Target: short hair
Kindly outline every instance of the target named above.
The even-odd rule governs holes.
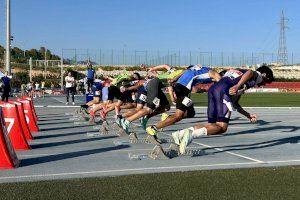
[[[268,66],[264,65],[263,65],[256,70],[257,71],[261,73],[261,74],[265,73],[266,75],[266,81],[267,83],[271,83],[275,80],[274,77],[273,72]]]

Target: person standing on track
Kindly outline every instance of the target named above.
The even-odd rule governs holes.
[[[11,86],[10,84],[11,78],[8,77],[8,73],[6,70],[5,73],[3,77],[1,77],[2,85],[3,92],[2,95],[2,101],[4,101],[8,102],[9,94],[11,90]]]
[[[95,71],[92,67],[92,64],[90,63],[89,62],[87,66],[88,66],[87,72],[86,76],[87,74],[87,92],[89,93],[94,82],[95,78]]]
[[[66,86],[65,84],[66,92],[66,100],[67,100],[66,104],[69,104],[69,96],[71,92],[72,98],[72,104],[75,105],[74,96],[74,85],[75,81],[74,77],[73,77],[71,72],[68,72],[68,74],[65,78]]]

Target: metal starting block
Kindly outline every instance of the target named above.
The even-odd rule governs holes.
[[[159,145],[156,145],[153,150],[149,154],[152,159],[161,160],[165,160],[166,158],[164,157],[168,157],[169,159],[174,158],[180,156],[187,156],[194,157],[199,156],[206,155],[205,151],[202,149],[188,149],[185,154],[180,154],[179,151],[179,146],[173,143],[169,146],[169,148],[165,150]]]
[[[151,152],[150,151],[149,157],[155,160],[166,160],[170,159],[170,156],[169,158],[163,149],[160,145],[156,145]]]
[[[172,139],[170,138],[155,139],[153,136],[149,135],[145,138],[139,139],[138,138],[136,134],[137,133],[131,132],[128,136],[128,141],[124,141],[118,140],[119,141],[114,141],[114,144],[117,145],[140,144],[153,144],[158,145],[162,143],[165,143],[172,142]]]

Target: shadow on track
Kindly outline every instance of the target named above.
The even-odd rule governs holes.
[[[21,160],[21,162],[20,166],[29,166],[37,164],[47,163],[55,161],[63,160],[73,158],[90,155],[92,154],[96,154],[105,152],[118,150],[127,148],[130,146],[126,145],[122,145],[124,146],[116,146],[103,148],[87,150],[75,152],[66,153],[62,154],[52,155],[40,157],[24,159]]]
[[[76,144],[86,142],[99,141],[97,140],[109,139],[119,137],[117,136],[108,136],[106,137],[89,138],[83,139],[72,140],[57,142],[46,143],[40,144],[34,144],[30,145],[32,149],[46,148],[50,147],[54,147],[63,145]]]

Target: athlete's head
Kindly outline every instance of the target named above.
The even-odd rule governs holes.
[[[92,68],[92,64],[91,63],[87,63],[87,66],[90,70]]]
[[[141,80],[141,77],[139,73],[135,72],[134,74],[133,72],[133,76],[134,80]]]
[[[261,86],[266,84],[267,83],[271,83],[275,80],[273,75],[273,71],[267,66],[264,65],[260,67],[255,71],[259,72],[259,74],[256,80],[258,86]]]

